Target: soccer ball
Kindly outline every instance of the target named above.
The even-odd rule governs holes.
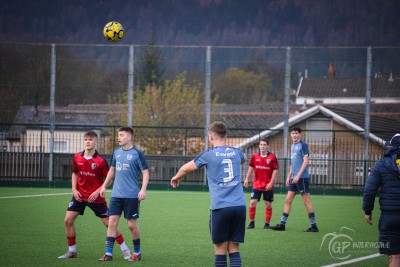
[[[124,35],[124,31],[123,27],[120,23],[115,21],[111,21],[106,24],[103,30],[103,34],[105,38],[109,41],[113,42],[117,42],[121,40],[122,39]]]

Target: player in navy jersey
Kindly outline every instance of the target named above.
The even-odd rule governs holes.
[[[230,266],[242,266],[241,256],[239,250],[239,244],[244,242],[246,214],[246,203],[243,188],[241,182],[241,170],[240,166],[246,159],[245,154],[240,150],[226,145],[227,128],[225,124],[221,122],[214,122],[208,128],[208,134],[209,140],[213,148],[201,153],[193,160],[183,165],[171,180],[171,187],[176,188],[180,183],[180,179],[190,172],[206,166],[207,179],[210,193],[211,204],[210,213],[210,231],[215,253],[214,266],[227,266],[227,253],[229,254],[230,260]]]
[[[58,258],[60,259],[73,258],[77,258],[76,245],[76,232],[74,223],[78,215],[83,215],[86,206],[93,210],[96,216],[100,218],[104,225],[108,227],[107,205],[106,200],[100,194],[100,190],[109,168],[107,162],[95,149],[98,140],[96,132],[89,131],[84,134],[84,142],[85,150],[74,155],[72,163],[72,187],[73,197],[67,209],[64,221],[69,249],[66,253]],[[129,259],[131,256],[129,249],[125,244],[124,239],[118,229],[117,232],[117,241],[120,245],[123,252],[124,258]]]
[[[117,228],[122,211],[124,212],[124,217],[127,221],[128,227],[132,235],[133,251],[130,261],[140,261],[142,257],[140,249],[140,232],[137,223],[139,216],[139,209],[140,201],[146,199],[146,191],[149,179],[148,166],[143,152],[133,146],[133,130],[129,127],[122,127],[118,129],[118,142],[120,147],[116,148],[112,156],[111,166],[100,192],[100,196],[105,197],[106,189],[115,177],[112,191],[108,213],[110,217],[106,240],[106,253],[98,261],[112,261],[112,256],[113,248],[116,238],[117,232]],[[142,187],[139,186],[139,177],[142,176]]]
[[[248,187],[249,180],[254,170],[254,178],[249,209],[249,215],[250,223],[247,228],[252,230],[255,226],[256,205],[260,200],[262,194],[265,205],[265,220],[264,229],[269,229],[271,217],[272,217],[272,202],[274,199],[274,184],[279,166],[275,155],[268,150],[269,146],[269,141],[266,139],[261,139],[259,143],[259,152],[253,154],[249,164],[248,172],[244,181],[244,187]]]
[[[305,206],[307,210],[311,227],[304,231],[307,232],[319,232],[317,225],[314,211],[312,203],[311,204],[309,185],[310,181],[310,177],[308,169],[309,154],[308,145],[301,140],[301,130],[299,127],[295,127],[290,130],[290,134],[293,142],[291,146],[291,163],[288,175],[286,181],[286,185],[288,189],[280,224],[270,228],[280,231],[285,231],[285,227],[291,208],[292,202],[297,193],[301,194]]]

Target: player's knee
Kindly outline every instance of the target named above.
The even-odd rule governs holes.
[[[74,218],[66,217],[65,216],[64,221],[65,226],[73,226],[74,222]]]

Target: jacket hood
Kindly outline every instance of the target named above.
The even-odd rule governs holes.
[[[400,146],[398,145],[396,146],[394,146],[389,149],[385,151],[384,156],[385,157],[389,157],[394,154],[400,153]]]

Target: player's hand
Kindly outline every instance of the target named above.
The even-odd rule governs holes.
[[[372,215],[365,215],[365,219],[368,224],[373,225],[372,220]]]
[[[99,191],[96,190],[96,191],[91,194],[88,199],[89,204],[90,203],[93,202],[97,199],[99,195]]]
[[[246,178],[243,183],[243,186],[246,188],[248,188],[248,181]]]
[[[138,199],[140,200],[144,200],[146,197],[146,191],[142,190],[141,190],[138,195]]]
[[[76,190],[73,190],[73,193],[74,197],[78,202],[82,202],[82,196],[80,192]]]
[[[272,190],[273,187],[274,186],[270,184],[272,183],[268,183],[266,187],[264,188],[268,191]]]
[[[100,194],[100,196],[104,198],[105,197],[106,189],[107,188],[101,187]]]
[[[290,184],[290,178],[287,178],[286,183],[287,188]]]
[[[173,177],[170,182],[171,186],[174,188],[178,187],[180,183],[180,179],[176,177]]]
[[[299,182],[299,177],[297,176],[292,180],[292,184],[297,184],[298,180]]]

